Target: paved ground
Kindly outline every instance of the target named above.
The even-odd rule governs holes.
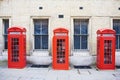
[[[53,70],[51,67],[47,68],[32,68],[28,66],[30,66],[29,64],[26,68],[22,69],[9,69],[7,68],[7,64],[5,63],[1,65],[0,66],[0,80],[120,80],[120,69],[112,70],[98,70],[94,67],[91,68],[93,69],[76,69],[72,68],[69,70]]]

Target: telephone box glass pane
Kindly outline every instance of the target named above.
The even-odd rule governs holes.
[[[57,39],[57,63],[61,63],[59,64],[65,63],[65,39]]]
[[[10,61],[14,62],[18,62],[19,60],[19,38],[11,38],[11,45],[12,43],[11,52],[12,60]]]
[[[112,62],[112,40],[104,40],[104,63],[107,64],[111,64]]]

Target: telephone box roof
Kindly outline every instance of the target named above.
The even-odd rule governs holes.
[[[13,27],[8,28],[8,32],[16,32],[14,31],[19,32],[26,32],[26,29],[23,27],[15,26],[11,26]]]

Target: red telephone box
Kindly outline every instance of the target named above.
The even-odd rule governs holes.
[[[100,69],[115,69],[115,33],[117,33],[113,30],[109,29],[100,29],[102,30],[98,30],[97,33],[97,67]]]
[[[69,59],[68,61],[69,54],[68,56],[69,52],[69,48],[68,41],[69,43],[68,38],[68,30],[67,30],[63,28],[59,28],[54,30],[53,45],[53,62],[52,66],[53,64],[53,69],[64,70],[68,70],[69,68]]]
[[[26,34],[26,29],[21,27],[12,27],[8,29],[8,68],[24,68],[26,65],[26,36],[25,32]]]

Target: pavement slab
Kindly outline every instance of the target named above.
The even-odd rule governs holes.
[[[34,68],[28,67],[21,69],[16,69],[4,67],[0,67],[0,80],[120,80],[120,69],[110,70],[97,70],[96,68],[88,69],[78,69],[72,68],[69,70],[55,70],[49,67],[47,68]]]

